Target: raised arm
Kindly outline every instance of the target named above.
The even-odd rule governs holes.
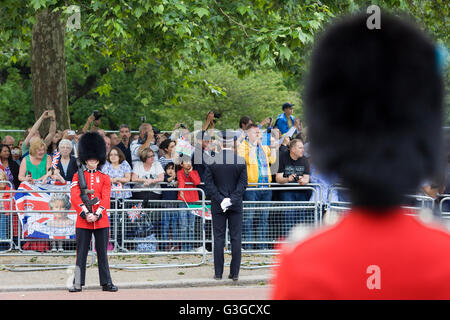
[[[49,117],[49,111],[47,110],[42,113],[42,114],[39,118],[34,124],[30,130],[27,136],[23,142],[23,143],[25,146],[29,146],[30,139],[31,139],[38,130],[44,119]]]
[[[207,117],[205,123],[203,125],[202,130],[205,131],[206,131],[211,124],[214,129],[214,112],[210,111],[207,115]]]
[[[92,113],[88,118],[84,126],[83,125],[82,132],[84,133],[88,132],[90,129],[91,124],[92,124],[95,119],[94,115]]]
[[[47,147],[52,143],[52,140],[56,133],[56,121],[55,112],[54,110],[50,110],[49,113],[50,123],[49,132],[44,141]]]

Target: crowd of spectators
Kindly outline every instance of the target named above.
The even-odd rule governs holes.
[[[76,132],[71,130],[57,131],[54,111],[48,110],[43,113],[33,126],[25,131],[24,139],[16,142],[12,136],[5,136],[0,145],[0,173],[16,190],[21,182],[42,183],[51,180],[69,183],[77,169],[77,143],[83,133],[96,130],[104,139],[107,148],[107,160],[101,171],[110,176],[113,190],[111,194],[112,201],[130,199],[147,201],[146,206],[151,208],[155,201],[162,201],[164,208],[188,208],[188,204],[200,200],[202,193],[195,191],[170,191],[174,188],[197,188],[204,189],[206,166],[214,161],[221,148],[215,127],[217,118],[214,112],[208,112],[201,130],[190,132],[184,124],[178,123],[171,133],[162,133],[146,121],[140,125],[138,134],[132,134],[129,124],[122,124],[117,132],[105,132],[101,127],[101,117],[91,114],[82,129]],[[281,201],[291,204],[297,201],[315,201],[315,195],[310,188],[298,190],[282,190],[283,186],[306,186],[310,184],[319,184],[322,192],[316,196],[325,204],[328,200],[329,187],[339,181],[321,175],[312,165],[309,156],[307,131],[298,117],[293,117],[294,105],[287,102],[282,105],[282,113],[273,118],[269,116],[258,123],[248,116],[242,116],[234,133],[235,152],[244,159],[247,165],[248,188],[244,196],[245,202],[256,202],[249,207],[263,206],[267,209],[245,211],[243,225],[244,249],[253,247],[244,243],[255,241],[261,243],[256,249],[265,249],[271,222],[268,202]],[[191,239],[195,227],[194,216],[185,211],[168,211],[159,218],[161,240]],[[289,230],[295,223],[307,221],[305,217],[297,214],[295,210],[285,210],[282,229]],[[420,191],[438,201],[440,194],[449,193],[445,185],[425,184]],[[172,242],[173,246],[164,244],[164,248],[191,250],[192,244]],[[49,133],[43,140],[38,130],[45,120],[50,120]],[[52,158],[57,152],[60,156],[56,169],[52,167]],[[337,195],[332,193],[332,199],[337,200]]]

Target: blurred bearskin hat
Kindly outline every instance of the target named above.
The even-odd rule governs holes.
[[[78,157],[84,165],[88,159],[96,159],[100,161],[98,167],[101,168],[106,161],[106,145],[104,140],[102,136],[96,132],[88,132],[84,134],[80,138],[78,145]]]
[[[442,124],[443,82],[437,63],[437,50],[431,41],[414,24],[381,12],[381,29],[368,29],[367,22],[369,15],[362,14],[340,21],[326,31],[316,43],[314,50],[305,93],[305,112],[308,125],[312,162],[322,173],[340,177],[342,185],[349,187],[353,205],[377,209],[392,207],[403,203],[405,194],[416,194],[421,183],[432,180],[442,173]]]

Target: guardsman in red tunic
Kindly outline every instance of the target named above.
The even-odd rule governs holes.
[[[397,300],[450,300],[450,233],[437,223],[424,223],[402,206],[410,204],[411,198],[404,197],[416,192],[423,182],[439,181],[444,175],[442,115],[444,102],[443,69],[445,61],[439,49],[416,26],[384,12],[378,16],[382,26],[378,28],[369,27],[370,16],[364,13],[343,19],[323,33],[315,45],[304,95],[305,111],[312,164],[326,177],[337,177],[348,190],[352,204],[351,208],[337,224],[303,238],[305,227],[300,225],[292,232],[287,245],[283,246],[279,265],[274,273],[272,298],[285,300],[304,299],[366,300],[370,299]],[[418,215],[429,219],[426,211]]]
[[[100,172],[99,170],[106,160],[106,147],[103,138],[97,133],[91,132],[83,135],[80,140],[78,150],[80,162],[85,165],[85,169],[82,170],[85,181],[81,181],[79,174],[81,169],[73,177],[71,188],[71,203],[77,212],[76,231],[77,250],[75,275],[74,284],[69,290],[71,292],[80,292],[85,282],[86,261],[92,236],[93,234],[95,238],[95,246],[98,258],[99,278],[103,291],[118,291],[117,287],[113,285],[109,269],[107,253],[107,248],[109,240],[109,232],[110,226],[109,217],[107,211],[110,207],[110,196],[111,186],[110,177]],[[86,192],[87,197],[82,197],[84,187],[90,190]]]

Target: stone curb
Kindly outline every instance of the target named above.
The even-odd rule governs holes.
[[[143,282],[115,283],[119,289],[147,289],[170,288],[206,287],[219,286],[237,286],[260,285],[267,285],[269,282],[269,276],[244,276],[240,277],[238,281],[234,281],[224,277],[222,280],[206,279],[197,279],[175,280]],[[38,286],[34,285],[28,285],[24,286],[16,286],[0,287],[0,292],[11,292],[34,291],[54,291],[67,290],[67,286],[43,285]],[[99,290],[102,288],[98,285],[85,285],[82,290]]]

